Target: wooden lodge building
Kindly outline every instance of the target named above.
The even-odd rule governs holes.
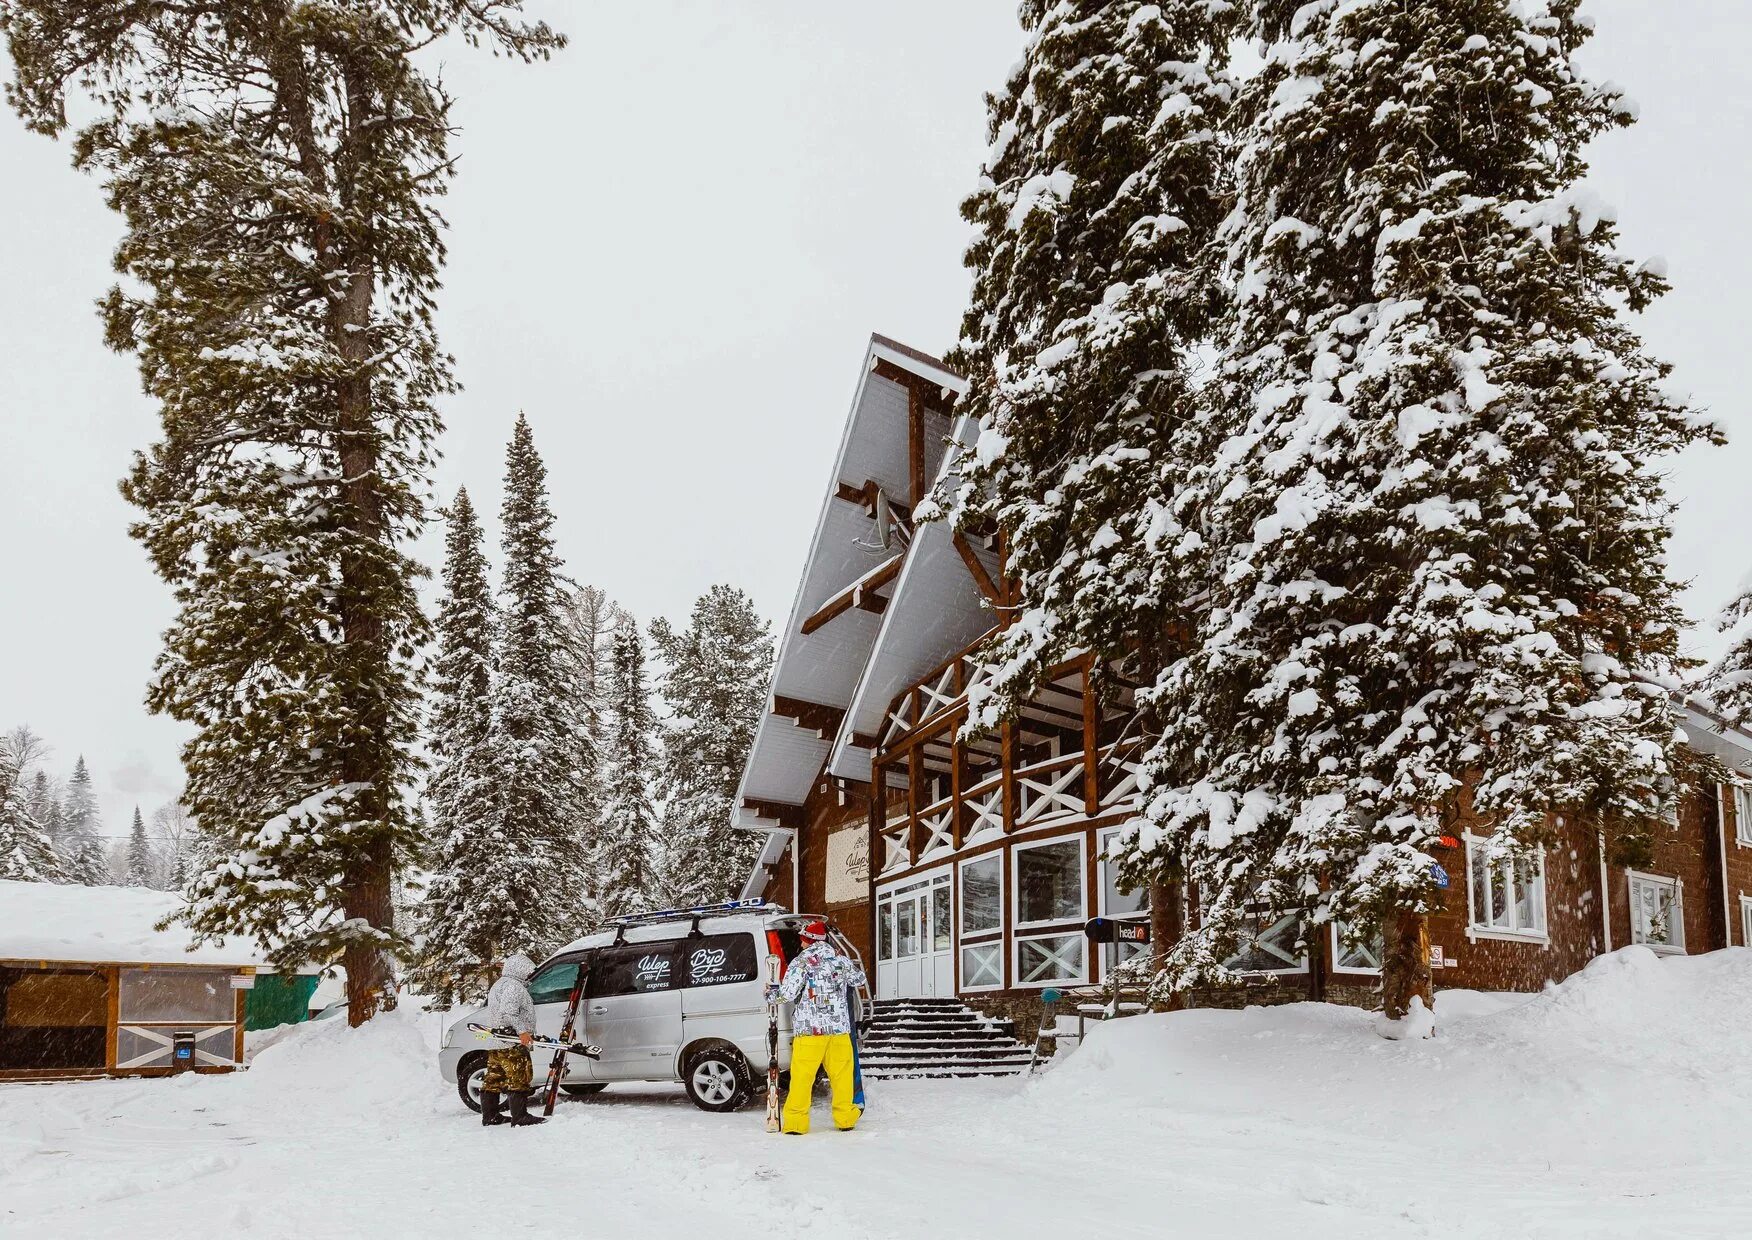
[[[1149,919],[1145,894],[1120,891],[1104,843],[1139,810],[1138,776],[1121,729],[1130,712],[1126,688],[1102,710],[1086,690],[1083,664],[1061,667],[1014,724],[984,741],[958,742],[969,690],[985,673],[978,652],[1010,600],[995,539],[967,539],[938,521],[915,525],[911,512],[976,435],[953,408],[965,382],[941,361],[876,335],[868,347],[796,597],[783,629],[769,697],[739,789],[735,825],[767,831],[767,840],[743,893],[830,915],[865,955],[877,999],[953,998],[1029,1027],[1043,988],[1102,984],[1125,944],[1092,949],[1082,934],[1088,918]],[[1467,830],[1443,863],[1451,884],[1431,927],[1436,986],[1529,991],[1574,972],[1599,953],[1639,942],[1665,954],[1752,945],[1752,738],[1686,705],[1689,741],[1737,774],[1735,783],[1693,790],[1646,872],[1609,865],[1593,832],[1576,828],[1565,847],[1548,849],[1537,865],[1484,862]],[[1378,956],[1329,932],[1300,950],[1295,923],[1262,917],[1252,944],[1229,964],[1261,983],[1220,1001],[1316,998],[1378,1005]]]

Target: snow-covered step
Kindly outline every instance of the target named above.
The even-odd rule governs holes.
[[[872,1009],[873,1020],[862,1036],[862,1062],[865,1073],[875,1079],[937,1078],[1008,1075],[1026,1071],[1031,1052],[1014,1037],[1014,1022],[990,1018],[953,999],[877,1000]]]

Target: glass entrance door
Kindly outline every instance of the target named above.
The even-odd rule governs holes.
[[[886,891],[879,891],[877,899],[877,934],[878,940],[876,990],[878,998],[952,997],[954,993],[952,928],[953,920],[950,872],[946,869],[925,877],[903,880]]]

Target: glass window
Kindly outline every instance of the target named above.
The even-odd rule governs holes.
[[[1682,952],[1684,948],[1684,932],[1682,916],[1682,890],[1676,879],[1631,873],[1629,881],[1633,942],[1646,945],[1660,952]]]
[[[993,853],[960,866],[961,900],[961,933],[965,936],[1001,929],[1001,854]]]
[[[951,945],[951,917],[949,884],[946,876],[943,882],[933,887],[931,898],[931,951],[948,951]]]
[[[1353,941],[1350,937],[1350,927],[1342,923],[1334,923],[1332,928],[1333,966],[1337,971],[1377,973],[1381,970],[1381,960],[1384,950],[1384,940],[1379,930],[1359,941]]]
[[[1250,912],[1244,920],[1247,936],[1235,955],[1224,961],[1224,967],[1236,972],[1273,974],[1306,971],[1307,955],[1298,947],[1300,920],[1295,914],[1281,915],[1261,911]]]
[[[667,991],[676,987],[673,968],[677,945],[674,940],[598,949],[593,960],[588,988],[592,998]]]
[[[1752,947],[1752,897],[1741,896],[1740,901],[1740,906],[1742,925],[1742,946]]]
[[[1752,784],[1740,784],[1734,787],[1734,803],[1736,822],[1736,840],[1741,843],[1752,844]]]
[[[1100,874],[1102,897],[1101,909],[1104,916],[1120,917],[1147,912],[1149,908],[1148,887],[1141,887],[1128,892],[1121,889],[1118,878],[1119,864],[1107,856],[1110,847],[1122,834],[1121,830],[1103,833],[1100,839]]]
[[[1016,849],[1016,924],[1022,925],[1082,919],[1084,906],[1083,838],[1073,837],[1048,844]]]
[[[883,960],[892,960],[894,955],[894,930],[895,914],[892,902],[886,902],[878,906],[878,959]]]
[[[1486,840],[1467,836],[1466,853],[1470,899],[1470,923],[1473,929],[1529,937],[1544,937],[1546,928],[1543,858],[1539,855],[1488,857]]]
[[[119,1016],[121,1023],[230,1023],[235,1021],[237,991],[229,987],[229,973],[221,971],[174,969],[124,969],[121,973]]]
[[[1041,985],[1058,982],[1079,982],[1083,980],[1085,940],[1080,933],[1019,940],[1017,945],[1018,985]]]
[[[1002,945],[998,941],[964,947],[961,954],[962,988],[983,988],[998,987],[1002,985],[1001,967]]]
[[[575,982],[580,965],[577,959],[550,963],[535,974],[528,983],[532,1001],[537,1004],[562,1003],[569,1001],[571,988]]]
[[[918,902],[916,898],[909,898],[900,902],[897,913],[897,955],[902,958],[907,958],[917,955],[919,951],[919,931]]]
[[[699,987],[746,982],[757,979],[759,966],[753,938],[748,933],[710,936],[682,941],[681,952],[686,987]]]

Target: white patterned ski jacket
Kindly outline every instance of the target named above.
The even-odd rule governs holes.
[[[511,1027],[517,1033],[534,1032],[536,1015],[527,982],[536,967],[526,955],[517,952],[503,963],[502,976],[492,985],[487,995],[488,1025],[493,1028]]]
[[[852,1024],[847,1001],[847,987],[865,985],[864,971],[851,959],[839,953],[824,940],[809,945],[790,962],[780,988],[781,997],[792,1004],[792,1029],[794,1035],[823,1035],[850,1034]]]

